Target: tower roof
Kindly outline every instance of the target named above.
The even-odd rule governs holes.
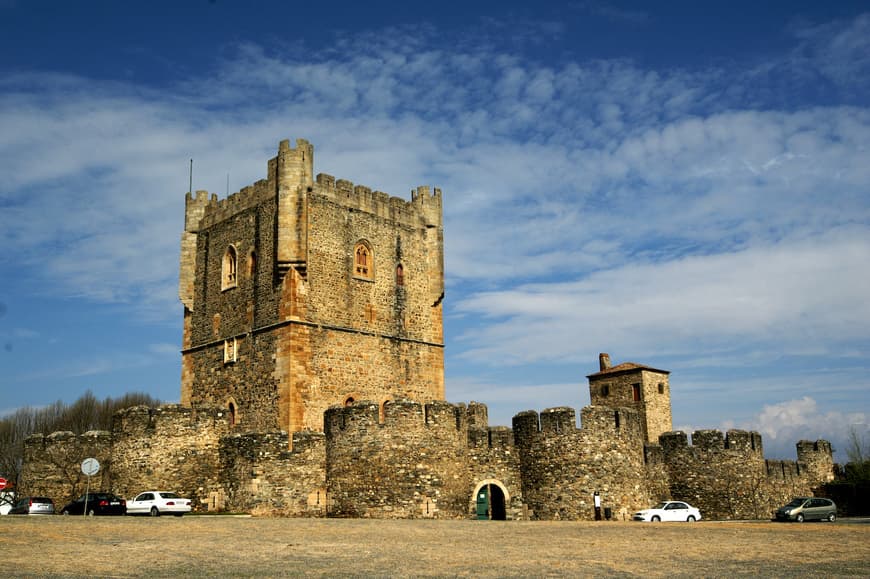
[[[665,374],[669,374],[669,371],[655,368],[645,365],[632,362],[626,362],[602,370],[593,374],[587,375],[587,379],[593,379],[607,376],[611,376],[629,373],[644,370]]]

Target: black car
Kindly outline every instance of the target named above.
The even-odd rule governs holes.
[[[67,515],[81,515],[85,513],[88,515],[126,515],[126,501],[110,493],[99,492],[97,493],[90,493],[82,496],[63,507],[60,514]]]

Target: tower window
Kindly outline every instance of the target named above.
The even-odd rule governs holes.
[[[248,264],[248,273],[249,277],[253,278],[256,274],[257,260],[257,255],[255,251],[251,251],[249,255]]]
[[[658,390],[659,394],[664,394],[664,384],[660,382],[659,384],[658,382]]]
[[[634,383],[636,384],[632,384],[632,389],[633,401],[638,402],[636,401],[641,401],[641,385],[638,383]]]
[[[354,277],[370,280],[373,279],[374,267],[373,252],[370,245],[365,241],[360,241],[355,244],[354,251]]]
[[[396,268],[396,286],[404,286],[404,272],[402,264],[398,264]]]
[[[605,397],[609,396],[610,391],[609,384],[605,384],[601,386],[601,394],[604,398]]]
[[[237,253],[235,248],[231,245],[230,245],[225,252],[222,263],[222,272],[221,287],[222,291],[237,287]]]
[[[235,363],[237,360],[237,343],[236,338],[232,338],[224,341],[224,363],[227,364]]]

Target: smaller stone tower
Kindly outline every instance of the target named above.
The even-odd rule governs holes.
[[[592,406],[601,406],[613,408],[628,407],[637,409],[642,419],[645,441],[657,444],[660,433],[672,431],[672,420],[669,381],[669,371],[662,370],[631,362],[626,362],[612,367],[609,354],[602,352],[599,356],[599,372],[586,376],[589,381],[590,398]]]

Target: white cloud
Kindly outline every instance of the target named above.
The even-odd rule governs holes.
[[[742,428],[759,431],[763,436],[763,441],[766,457],[796,459],[795,443],[799,440],[810,440],[825,439],[831,442],[835,450],[837,461],[844,463],[848,461],[846,451],[851,430],[855,430],[859,436],[863,436],[870,421],[870,415],[864,412],[845,412],[821,409],[815,399],[806,396],[802,398],[764,406],[761,412],[752,420],[742,425]]]
[[[772,349],[785,353],[800,350],[809,338],[821,350],[833,351],[846,341],[866,338],[870,317],[866,296],[870,291],[870,273],[854,264],[870,262],[870,239],[862,228],[832,231],[825,235],[716,255],[687,257],[652,263],[634,263],[593,273],[576,281],[530,284],[508,289],[480,292],[461,299],[455,307],[461,313],[481,316],[487,322],[484,327],[468,329],[462,337],[466,357],[478,360],[512,360],[517,363],[539,360],[566,360],[608,341],[630,351],[660,354],[683,349],[726,349],[730,347]]]

